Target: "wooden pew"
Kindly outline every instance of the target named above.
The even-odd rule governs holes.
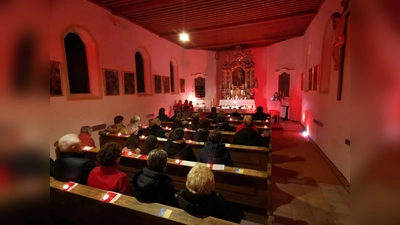
[[[234,165],[243,168],[265,171],[267,171],[268,167],[268,163],[270,163],[270,153],[269,148],[263,147],[249,146],[229,144],[226,144],[226,148],[229,152],[231,156]],[[119,136],[114,134],[99,134],[100,143],[100,147],[106,143],[111,142],[115,142],[119,143],[124,147],[129,135],[123,135]],[[200,151],[204,146],[205,142],[196,142],[189,140],[185,142],[191,146],[198,160],[200,155]],[[167,140],[168,139],[158,138],[158,142],[159,148],[163,148],[163,147]],[[144,143],[147,136],[140,136],[139,139],[141,148],[145,147]]]
[[[206,224],[227,225],[237,224],[231,222],[211,217],[202,218],[193,216],[180,209],[156,203],[144,203],[140,202],[135,198],[130,196],[122,195],[118,200],[113,203],[104,203],[101,199],[107,191],[79,184],[70,191],[64,191],[62,188],[65,183],[55,180],[50,177],[50,204],[51,202],[50,212],[53,217],[66,219],[77,224],[87,224],[92,225],[107,224],[114,225],[137,224],[162,224],[166,225],[195,224],[202,225]],[[168,218],[157,216],[162,207],[173,211]]]
[[[267,215],[267,211],[269,204],[271,168],[269,164],[268,171],[262,171],[232,167],[225,167],[224,170],[213,170],[215,180],[216,184],[215,188],[217,193],[221,193],[225,199],[232,202],[261,209],[263,210],[263,216]],[[187,166],[176,163],[175,159],[168,159],[168,165],[165,173],[169,175],[173,181],[175,189],[180,190],[185,188],[187,175],[191,168],[191,166]],[[133,154],[129,156],[125,154],[121,157],[119,169],[127,174],[131,179],[136,172],[147,166],[147,159],[137,158],[139,154]],[[85,157],[94,161],[97,162],[96,155],[99,150],[95,148],[85,152]]]
[[[268,133],[271,129],[271,125],[256,125],[256,126],[260,133],[263,133],[264,131],[268,131]],[[243,123],[244,122],[236,121],[228,121],[231,127],[232,127],[236,130],[237,127]],[[171,128],[173,124],[173,122],[171,121],[161,121],[161,125],[162,127],[166,127]],[[210,128],[211,130],[214,129],[215,124],[211,124]]]

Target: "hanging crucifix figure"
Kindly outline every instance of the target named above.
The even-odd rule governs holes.
[[[345,44],[345,32],[346,28],[347,16],[350,11],[349,2],[349,0],[342,0],[341,4],[343,8],[343,12],[342,13],[336,12],[332,14],[333,29],[335,30],[335,40],[333,45],[332,54],[334,62],[334,70],[337,71],[342,65],[341,55],[341,51],[343,47]]]

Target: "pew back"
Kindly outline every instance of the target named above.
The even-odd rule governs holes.
[[[122,195],[118,200],[113,203],[104,203],[101,199],[107,191],[94,188],[83,185],[78,185],[70,191],[65,191],[61,188],[65,184],[50,177],[50,189],[51,215],[60,218],[67,219],[77,224],[91,224],[95,225],[102,224],[111,224],[115,225],[124,224],[166,224],[170,225],[185,224],[196,224],[201,225],[206,224],[233,225],[234,223],[211,217],[200,218],[191,215],[180,209],[156,203],[144,203],[140,202],[135,198],[130,196]],[[172,211],[168,218],[157,216],[162,208],[168,209]]]

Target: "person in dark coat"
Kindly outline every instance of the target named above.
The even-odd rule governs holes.
[[[158,141],[156,136],[152,135],[151,135],[147,136],[147,137],[145,141],[145,147],[140,153],[140,154],[147,155],[152,151],[152,150],[157,149],[158,145]]]
[[[177,206],[175,195],[175,190],[172,183],[172,179],[164,173],[167,166],[167,154],[164,150],[160,149],[155,149],[148,154],[147,163],[148,167],[143,169],[134,175],[131,184],[133,191],[135,197],[140,200],[156,202],[159,203],[175,207]]]
[[[234,109],[230,115],[231,118],[237,120],[242,120],[243,119],[241,115],[239,114],[237,109]]]
[[[158,114],[159,115],[155,118],[157,118],[161,121],[169,121],[169,117],[165,114],[165,108],[160,108]]]
[[[131,134],[125,144],[124,148],[121,150],[124,152],[130,152],[138,154],[141,153],[141,150],[139,146],[140,143],[138,138],[137,136],[132,134],[132,136]]]
[[[196,157],[191,146],[186,144],[184,137],[184,130],[181,128],[176,128],[170,135],[168,140],[164,146],[164,149],[167,153],[169,158],[173,158],[178,159],[192,161],[197,161]]]
[[[254,114],[252,119],[255,120],[267,120],[267,116],[263,111],[263,107],[259,106],[258,108],[257,106],[257,112]]]
[[[217,116],[217,122],[214,129],[218,129],[224,131],[231,131],[235,128],[229,125],[229,122],[226,121],[225,114],[223,111],[220,111]]]
[[[193,140],[199,142],[206,142],[208,137],[210,133],[209,131],[210,123],[208,119],[202,118],[199,123],[199,127],[195,133],[193,135]]]
[[[214,130],[209,134],[208,139],[207,143],[206,141],[205,147],[201,149],[200,153],[199,162],[209,163],[214,164],[224,164],[224,165],[233,167],[234,166],[229,152],[225,149],[225,144],[221,143],[222,139],[222,133],[218,130]]]
[[[217,114],[218,116],[217,112],[217,108],[216,107],[212,107],[211,110],[211,114],[207,115],[206,118],[211,119],[212,119],[213,123],[216,123],[217,121]]]
[[[214,192],[215,187],[214,174],[206,165],[202,164],[196,164],[190,171],[187,176],[186,189],[182,190],[178,195],[178,204],[180,208],[181,208],[190,214],[197,216],[210,216],[226,220],[229,218],[229,208],[228,204],[221,195]]]
[[[58,142],[58,158],[54,161],[52,175],[54,179],[65,182],[71,181],[86,185],[88,176],[94,167],[95,169],[95,163],[91,160],[87,159],[83,157],[82,148],[78,135],[74,134],[67,134],[60,138]]]
[[[233,144],[245,145],[254,146],[264,146],[262,137],[260,133],[253,128],[253,123],[252,118],[249,114],[244,117],[243,124],[244,122],[244,128],[234,134]]]
[[[166,133],[164,129],[161,126],[161,121],[157,118],[156,118],[152,120],[149,128],[148,129],[148,135],[153,135],[157,137],[164,138],[166,138],[165,133]]]

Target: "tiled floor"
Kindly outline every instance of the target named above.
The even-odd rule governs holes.
[[[272,170],[272,210],[276,225],[350,225],[350,194],[349,187],[341,185],[340,178],[337,182],[325,183],[321,182],[312,177],[303,177],[297,173],[280,173],[279,175],[289,174],[287,177],[274,175],[274,170]],[[283,126],[283,131],[277,131],[272,135],[277,135],[277,132],[284,132],[278,135],[285,135],[286,132],[298,132],[294,128],[299,125],[285,124],[290,126],[290,131],[285,131],[285,126]],[[307,157],[304,158],[306,162],[300,166],[305,167],[309,166],[316,170],[322,170],[322,168],[315,167],[316,163],[307,163]],[[301,152],[297,149],[294,155],[301,156]],[[272,154],[276,151],[282,150],[274,148],[274,143],[272,142],[273,149]],[[301,145],[302,140],[298,139],[298,145]],[[297,172],[294,165],[292,171]],[[272,157],[272,164],[274,165],[274,157]],[[307,145],[307,148],[312,147],[312,145]],[[284,160],[278,163],[285,163]],[[319,151],[315,146],[315,151]],[[293,177],[291,174],[297,174]]]

